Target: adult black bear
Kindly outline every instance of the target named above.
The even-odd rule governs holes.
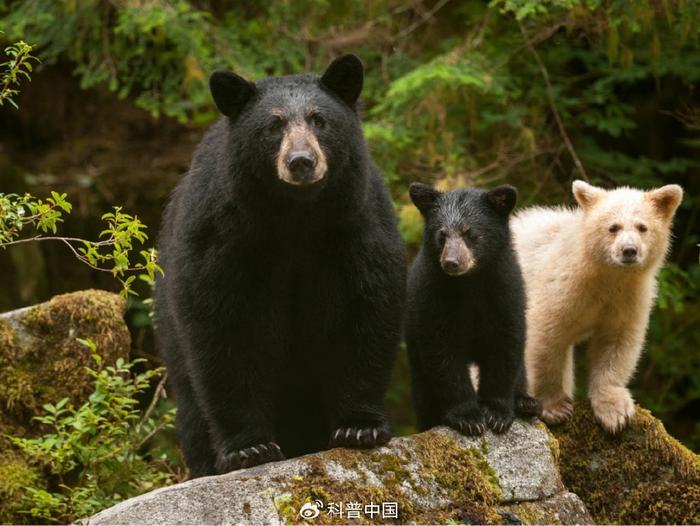
[[[504,432],[511,426],[515,412],[523,416],[536,416],[541,410],[539,402],[527,396],[524,371],[525,317],[525,297],[523,280],[511,241],[508,219],[517,197],[515,187],[503,186],[491,190],[465,189],[442,193],[426,185],[415,183],[410,186],[411,198],[426,220],[423,243],[409,274],[406,338],[411,365],[414,398],[420,430],[445,423],[467,435],[483,434],[486,425],[496,432]],[[467,369],[471,364],[479,367],[478,397]]]
[[[214,100],[223,116],[208,132],[195,152],[190,171],[176,189],[165,211],[158,245],[165,277],[156,284],[156,323],[158,339],[178,401],[177,429],[180,443],[192,477],[210,475],[335,446],[371,447],[388,442],[390,434],[383,408],[383,400],[400,334],[401,314],[405,292],[405,255],[387,188],[370,159],[355,106],[363,85],[363,66],[356,56],[346,55],[333,61],[323,76],[303,75],[272,78],[252,83],[228,71],[216,71],[209,81]]]

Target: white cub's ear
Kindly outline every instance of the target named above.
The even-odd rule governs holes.
[[[572,192],[576,200],[581,207],[585,209],[590,207],[596,203],[605,193],[605,190],[589,184],[581,180],[575,180],[572,185]]]
[[[671,218],[675,213],[683,198],[683,191],[681,186],[675,184],[671,184],[647,192],[647,196],[657,210],[666,218]]]

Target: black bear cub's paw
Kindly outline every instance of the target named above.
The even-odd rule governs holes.
[[[377,425],[376,424],[364,425],[352,425],[337,427],[331,434],[328,447],[371,448],[382,446],[389,442],[391,436],[391,432],[387,423],[381,423]]]
[[[475,404],[459,404],[461,405],[447,411],[443,419],[443,423],[465,435],[470,436],[478,436],[483,434],[486,428],[483,416],[479,407]]]
[[[496,400],[481,400],[480,404],[484,420],[487,426],[494,432],[499,434],[508,431],[513,423],[514,417],[512,409],[506,403]]]
[[[515,412],[518,417],[527,419],[530,418],[540,417],[542,413],[542,404],[535,398],[525,395],[519,395],[515,397]]]
[[[241,449],[221,452],[217,455],[216,465],[216,469],[219,474],[223,474],[232,471],[274,461],[284,460],[284,456],[279,445],[274,442],[259,444]]]

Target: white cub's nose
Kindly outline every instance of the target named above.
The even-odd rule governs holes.
[[[622,256],[623,262],[628,263],[636,262],[638,254],[638,250],[637,246],[633,245],[624,245],[622,251]]]

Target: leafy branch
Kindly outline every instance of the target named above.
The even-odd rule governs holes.
[[[114,207],[114,211],[103,214],[101,218],[106,224],[106,228],[100,232],[98,240],[94,241],[56,235],[58,225],[63,222],[63,215],[71,213],[72,205],[66,199],[66,195],[52,191],[50,196],[44,200],[38,199],[28,194],[0,194],[0,248],[6,248],[16,244],[39,241],[57,241],[65,244],[77,259],[91,268],[100,271],[110,273],[120,281],[123,287],[122,295],[135,294],[131,286],[137,275],[148,284],[153,284],[156,272],[164,273],[157,262],[157,252],[152,248],[138,251],[143,261],[136,262],[132,261],[136,243],[142,244],[149,238],[145,232],[146,226],[135,216],[122,212],[121,207]],[[21,237],[29,228],[34,230],[28,237]]]
[[[23,41],[19,41],[5,48],[4,52],[8,59],[7,61],[0,63],[0,97],[0,106],[7,102],[16,108],[19,108],[13,98],[19,93],[17,87],[22,77],[31,80],[29,75],[32,70],[32,62],[39,60],[31,55],[32,47]]]

